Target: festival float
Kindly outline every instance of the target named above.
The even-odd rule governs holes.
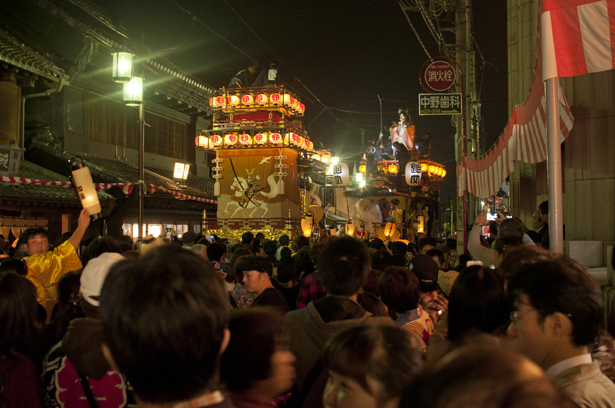
[[[314,145],[303,128],[304,105],[294,93],[283,86],[219,89],[209,101],[214,113],[212,129],[204,131],[194,140],[198,148],[214,152],[212,175],[215,181],[214,190],[218,203],[216,218],[203,218],[203,233],[238,239],[245,232],[263,232],[266,237],[275,239],[284,233],[292,237],[317,235],[320,229],[328,229],[332,235],[340,232],[366,239],[373,237],[395,240],[408,238],[410,232],[427,233],[427,210],[411,211],[418,201],[425,207],[439,199],[439,192],[430,182],[442,180],[446,172],[443,166],[428,159],[428,155],[421,154],[422,160],[410,160],[403,170],[397,160],[374,160],[373,151],[367,149],[353,178],[347,163],[336,162],[327,149],[314,150]],[[399,172],[403,172],[400,186],[395,187]],[[329,188],[333,193],[333,199],[323,191]],[[408,139],[408,135],[398,132],[400,139]],[[418,158],[418,151],[414,149],[412,158]]]
[[[327,171],[328,165],[324,159],[318,160],[311,159],[314,147],[303,128],[302,118],[306,108],[294,93],[282,86],[221,89],[209,100],[214,112],[213,129],[204,131],[194,140],[198,148],[215,152],[211,176],[215,179],[214,192],[218,202],[216,219],[203,218],[203,234],[214,234],[230,238],[239,238],[245,231],[262,232],[269,238],[275,238],[284,233],[294,237],[302,232],[301,221],[308,212],[307,190],[308,182],[305,169],[311,167]]]

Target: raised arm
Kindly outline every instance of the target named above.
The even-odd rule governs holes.
[[[78,227],[68,241],[72,244],[76,251],[78,249],[81,241],[90,223],[90,214],[88,210],[82,209],[78,219]]]

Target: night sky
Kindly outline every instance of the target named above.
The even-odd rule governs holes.
[[[380,109],[378,94],[382,98],[383,123],[386,128],[397,117],[397,108],[408,108],[416,127],[417,138],[428,132],[432,135],[432,160],[445,164],[448,174],[445,181],[441,183],[443,201],[455,196],[454,128],[450,116],[417,116],[418,93],[423,92],[418,79],[420,68],[428,58],[419,43],[397,2],[393,0],[294,1],[290,0],[95,0],[118,15],[128,33],[135,39],[143,38],[148,47],[176,63],[188,72],[216,87],[226,86],[230,78],[251,60],[255,60],[264,68],[274,61],[280,64],[279,73],[283,81],[295,90],[306,107],[304,126],[317,147],[320,141],[337,156],[358,156],[361,143],[361,129],[365,129],[366,138],[377,135],[380,128]],[[475,38],[485,60],[477,53],[477,73],[483,117],[483,130],[489,146],[495,142],[507,121],[506,0],[474,0]],[[439,55],[437,46],[419,13],[407,12],[431,56]],[[452,34],[445,32],[444,37],[450,45],[455,42]],[[451,26],[444,18],[441,26]]]

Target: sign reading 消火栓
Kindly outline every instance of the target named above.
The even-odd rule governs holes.
[[[419,115],[462,115],[462,93],[445,93],[441,94],[421,93],[419,96]]]

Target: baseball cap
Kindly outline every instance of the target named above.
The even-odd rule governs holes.
[[[98,296],[99,296],[105,279],[110,270],[111,266],[120,261],[125,259],[121,254],[117,253],[106,252],[95,258],[91,259],[83,270],[80,278],[81,288],[81,294],[87,302],[94,306],[99,306]]]
[[[434,285],[437,283],[438,271],[439,269],[437,264],[432,258],[424,254],[420,254],[412,258],[409,265],[409,269],[415,274],[421,283],[422,288],[426,286]]]
[[[454,283],[460,272],[453,270],[451,270],[442,275],[438,281],[438,285],[445,296],[449,298]]]

